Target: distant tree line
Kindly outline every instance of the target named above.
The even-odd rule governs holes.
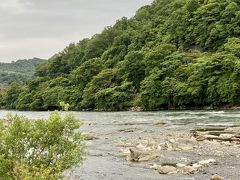
[[[10,63],[0,63],[0,86],[4,86],[12,82],[23,82],[30,79],[34,74],[36,66],[46,61],[43,60],[38,58],[32,58],[34,59],[23,60],[19,60],[15,62],[14,61]]]
[[[60,108],[60,101],[68,102],[71,110],[93,109],[104,110],[124,110],[134,106],[138,106],[148,110],[155,110],[163,108],[184,108],[210,106],[214,107],[227,106],[240,106],[240,2],[236,0],[159,0],[155,0],[152,4],[141,8],[137,11],[135,16],[129,19],[123,18],[116,22],[115,26],[105,28],[102,32],[89,39],[84,39],[75,44],[71,44],[61,52],[53,56],[46,62],[37,67],[34,78],[22,85],[14,82],[0,92],[0,106],[4,108],[26,110],[48,110]]]

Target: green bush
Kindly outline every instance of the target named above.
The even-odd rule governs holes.
[[[8,116],[7,120],[0,120],[0,177],[6,179],[44,179],[59,179],[64,171],[80,163],[85,152],[85,145],[82,143],[84,136],[76,130],[81,126],[81,122],[74,118],[73,114],[67,114],[64,118],[57,112],[53,112],[50,116],[48,120],[30,120],[23,116],[11,115]]]

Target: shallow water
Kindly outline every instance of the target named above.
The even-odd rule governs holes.
[[[156,172],[150,169],[146,169],[142,167],[135,166],[131,166],[122,158],[111,156],[118,150],[115,144],[120,141],[131,138],[136,138],[143,134],[157,134],[162,132],[178,130],[178,129],[187,130],[198,127],[213,126],[240,126],[240,111],[159,111],[155,112],[73,112],[75,116],[85,122],[81,130],[96,135],[99,139],[87,142],[88,148],[88,155],[82,166],[75,168],[71,175],[72,179],[95,180],[105,179],[108,180],[115,179],[120,180],[131,179],[135,180],[156,179],[169,179],[165,176],[161,176]],[[51,112],[32,112],[10,111],[0,110],[0,118],[5,118],[7,113],[12,113],[26,116],[32,119],[40,119],[47,118]],[[164,127],[157,126],[153,121],[159,121],[167,122],[168,126]],[[132,129],[133,133],[128,133],[121,131],[125,129]],[[171,176],[171,179],[179,179],[178,175],[174,176]],[[181,179],[188,179],[187,178],[179,178]]]

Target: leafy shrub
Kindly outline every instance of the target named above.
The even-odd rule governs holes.
[[[71,114],[67,114],[64,118],[57,112],[53,112],[50,116],[48,120],[30,120],[23,116],[11,115],[8,116],[7,120],[0,120],[0,177],[7,179],[59,179],[64,171],[78,164],[83,158],[85,151],[85,147],[82,141],[84,137],[82,134],[76,131],[80,127],[81,123]]]

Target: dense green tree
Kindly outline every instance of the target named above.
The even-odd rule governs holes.
[[[100,33],[76,43],[72,43],[61,52],[54,55],[45,63],[38,66],[34,78],[23,84],[13,84],[0,91],[0,104],[2,108],[10,108],[38,110],[61,109],[59,102],[67,102],[72,110],[92,109],[105,110],[122,110],[134,106],[140,106],[145,109],[178,108],[187,108],[209,106],[215,107],[226,106],[240,106],[240,3],[236,0],[159,0],[155,0],[152,4],[140,8],[131,19],[123,18],[117,21],[115,25],[106,28]]]

